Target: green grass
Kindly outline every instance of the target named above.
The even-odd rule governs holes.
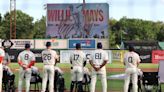
[[[108,80],[108,92],[113,91],[118,91],[122,92],[123,88],[124,81],[122,80]],[[70,82],[71,78],[71,75],[69,71],[65,72],[63,76],[64,76],[65,80],[66,88],[68,89],[70,88],[70,84],[71,80]],[[124,68],[123,64],[121,63],[120,63],[116,62],[118,63],[107,64],[106,67],[109,68]],[[138,67],[143,68],[158,68],[158,64],[151,64],[145,63],[147,64],[140,64],[140,66]],[[101,92],[101,82],[99,78],[96,85],[96,90],[100,90],[98,91]],[[61,68],[69,68],[72,66],[69,64],[57,64],[57,66],[59,66]],[[12,69],[19,69],[19,67],[17,63],[12,63],[9,65],[11,68]],[[16,71],[14,72],[16,76],[16,80],[15,81],[17,87],[18,83],[18,70],[14,70]],[[107,73],[108,77],[110,75],[122,73],[123,72],[116,72],[118,73],[112,71],[108,72]],[[42,63],[36,63],[35,66],[36,66],[41,69],[42,69],[43,65]],[[162,89],[164,92],[164,83],[162,86],[163,89]],[[87,67],[90,67],[89,63],[88,65],[87,63]],[[40,72],[42,76],[42,71],[40,71]]]

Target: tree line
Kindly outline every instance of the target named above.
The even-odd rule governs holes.
[[[164,22],[159,21],[157,22],[139,19],[131,19],[124,17],[119,20],[116,20],[111,18],[108,23],[109,25],[109,30],[108,28],[109,34],[109,39],[110,47],[115,49],[116,45],[120,45],[121,41],[137,40],[154,41],[164,41]],[[17,10],[16,13],[16,38],[19,39],[38,39],[45,38],[46,30],[46,17],[44,16],[43,15],[41,19],[35,21],[34,23],[33,18],[33,17],[25,13],[20,10]],[[10,14],[8,11],[3,17],[0,13],[0,38],[3,39],[9,39],[10,37]]]
[[[132,41],[130,40],[137,41],[135,40],[144,41],[164,41],[164,22],[159,21],[157,22],[145,20],[139,19],[131,19],[124,17],[122,18],[118,21],[114,19],[109,19],[109,27],[110,25],[109,29],[110,37],[109,36],[110,42],[110,46],[112,47],[116,46],[116,45],[121,43],[121,41]]]

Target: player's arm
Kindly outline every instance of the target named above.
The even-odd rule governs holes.
[[[55,66],[59,61],[60,63],[59,59],[59,56],[55,51]]]
[[[18,62],[19,66],[23,67],[24,64],[23,63],[21,59],[21,55],[19,53],[18,58]]]
[[[28,64],[28,68],[32,68],[30,67],[35,65],[35,60],[34,60],[30,61],[30,63]]]
[[[83,57],[84,55],[84,61],[83,59],[84,63],[83,61],[83,67],[85,67],[87,62],[87,60],[89,60],[89,58],[87,57],[88,56],[84,54]]]
[[[105,61],[100,65],[100,69],[106,65],[108,61],[108,54],[106,53],[104,53],[103,61]]]
[[[139,54],[137,57],[138,57],[137,63],[137,67],[138,67],[141,61],[140,56],[139,58]]]
[[[92,60],[89,60],[90,64],[94,69],[96,71],[98,71],[98,68],[94,67],[96,66],[94,65]]]
[[[28,65],[28,66],[26,67],[31,68],[31,66],[34,66],[36,59],[35,60],[35,56],[36,55],[32,54],[32,59]]]
[[[103,65],[100,65],[100,69],[106,65],[108,61],[109,60],[103,60],[105,61],[101,64]]]
[[[25,71],[27,69],[27,65],[23,63],[20,59],[18,59],[18,63]]]
[[[125,53],[123,61],[124,67],[126,64],[125,63],[126,59],[126,55],[125,57],[126,54]]]
[[[71,53],[70,58],[70,62],[72,65],[72,57],[73,55]]]

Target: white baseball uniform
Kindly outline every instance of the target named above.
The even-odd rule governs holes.
[[[138,74],[137,63],[139,63],[141,61],[138,54],[134,52],[127,52],[126,54],[125,52],[124,59],[124,63],[126,68],[125,71],[126,76],[125,79],[124,88],[124,92],[128,92],[129,82],[130,82],[130,78],[132,78],[132,82],[133,86],[132,89],[133,87],[133,92],[138,92],[138,88],[137,84],[138,78]]]
[[[75,50],[70,56],[70,60],[72,63],[73,69],[71,71],[72,76],[71,79],[73,81],[82,81],[83,77],[83,64],[86,59],[86,56],[84,52],[80,50]]]
[[[21,52],[20,52],[18,56],[18,63],[19,63],[21,67],[20,66],[19,77],[18,88],[18,92],[22,92],[22,83],[24,78],[25,78],[26,84],[26,92],[29,92],[30,88],[30,84],[31,74],[31,67],[30,66],[31,62],[34,62],[35,61],[35,57],[34,53],[29,50],[25,50]],[[23,66],[28,67],[26,69],[24,68],[23,67]],[[20,63],[21,61],[21,65]]]
[[[58,56],[56,52],[56,51],[50,49],[46,49],[42,51],[42,58],[44,66],[43,67],[43,75],[42,88],[42,92],[45,92],[46,90],[47,81],[49,80],[49,92],[54,92],[54,67],[56,60],[57,58],[58,60]]]
[[[102,92],[107,92],[107,83],[106,72],[106,68],[104,65],[100,70],[96,71],[92,68],[91,77],[91,79],[90,92],[95,92],[95,87],[97,79],[97,75],[99,75],[101,80],[102,86]],[[101,49],[96,49],[98,50],[93,51],[91,55],[90,59],[95,67],[100,68],[100,66],[104,63],[102,62],[108,61],[108,55],[106,51],[105,53],[105,51]]]
[[[2,92],[2,83],[3,71],[3,66],[2,65],[3,59],[5,56],[5,52],[1,47],[0,50],[0,92]]]

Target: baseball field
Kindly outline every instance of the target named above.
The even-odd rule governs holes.
[[[124,73],[124,68],[123,64],[119,62],[114,62],[116,63],[108,64],[106,65],[107,71],[107,76],[118,74]],[[108,85],[108,92],[123,92],[123,88],[124,82],[123,80],[114,80],[112,79],[111,81],[111,79],[107,81]],[[64,76],[63,74],[65,81],[66,89],[69,90],[70,83],[71,81],[70,82],[71,77],[70,70],[71,65],[69,64],[57,64],[57,66],[61,68],[64,72]],[[153,72],[158,71],[158,64],[143,63],[139,65],[139,69],[140,68],[143,70],[141,71]],[[18,80],[19,67],[17,63],[12,63],[9,65],[16,76],[15,83],[17,88]],[[99,78],[96,85],[96,88],[97,92],[101,92],[101,82]],[[39,68],[40,75],[42,76],[42,68],[43,64],[41,63],[36,63],[35,66]],[[88,67],[90,70],[91,66],[88,63],[86,67]],[[160,85],[162,86],[162,91],[164,91],[164,84]],[[30,88],[33,89],[33,88],[34,87]],[[25,88],[25,85],[24,86]],[[41,89],[41,86],[40,87]]]

